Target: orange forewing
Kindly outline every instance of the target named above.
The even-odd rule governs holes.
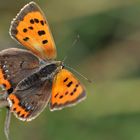
[[[13,21],[11,25],[10,32],[11,36],[14,38],[24,46],[31,50],[33,52],[37,55],[43,59],[54,59],[56,56],[56,49],[53,37],[49,28],[49,26],[45,18],[43,13],[39,7],[33,2],[31,2],[24,7]]]
[[[74,105],[86,97],[86,94],[84,88],[80,83],[75,77],[72,73],[65,69],[62,69],[55,77],[53,82],[52,91],[52,95],[50,103],[50,106],[51,110],[56,110],[61,109],[68,106]]]

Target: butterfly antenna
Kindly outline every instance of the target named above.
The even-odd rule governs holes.
[[[78,34],[76,37],[76,38],[73,42],[70,49],[69,50],[76,45],[76,44],[79,40],[80,39],[80,35]],[[61,61],[64,63],[68,57],[69,56],[65,56],[63,60]]]
[[[80,37],[79,33],[76,37],[77,38],[73,41],[72,46],[73,48],[78,41],[79,41]]]
[[[65,56],[63,60],[61,61],[64,63],[68,57],[69,56]]]
[[[73,68],[70,67],[66,65],[64,66],[70,69],[79,75],[90,83],[92,83],[92,81],[77,71]],[[76,38],[73,42],[71,47],[74,47],[79,40],[80,39],[80,35],[78,34],[76,37]],[[65,56],[62,62],[64,63],[68,57],[69,56]],[[71,49],[71,48],[70,47],[70,49]]]
[[[93,81],[92,81],[83,75],[73,68],[66,65],[64,66],[72,70],[73,71],[86,80],[90,83],[93,83]]]

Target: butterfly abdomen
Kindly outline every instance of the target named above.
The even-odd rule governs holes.
[[[30,88],[36,84],[40,81],[40,78],[37,73],[35,73],[31,75],[21,81],[18,85],[19,90],[24,90]]]

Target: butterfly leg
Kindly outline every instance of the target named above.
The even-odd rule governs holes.
[[[7,139],[7,140],[11,140],[9,138],[9,130],[11,117],[11,113],[9,109],[7,111],[5,123],[4,130],[5,135]]]

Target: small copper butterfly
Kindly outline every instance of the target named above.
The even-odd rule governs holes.
[[[83,86],[72,73],[65,68],[63,62],[55,60],[57,54],[55,44],[47,21],[43,13],[39,7],[35,2],[30,2],[29,4],[25,5],[17,15],[15,19],[11,22],[10,33],[11,37],[13,38],[22,45],[29,49],[30,51],[19,49],[13,48],[4,50],[0,52],[0,84],[4,86],[8,93],[6,99],[9,105],[9,111],[14,113],[17,118],[24,121],[30,121],[34,119],[43,111],[45,107],[49,104],[50,111],[57,110],[74,105],[85,99],[86,95],[85,90]]]

